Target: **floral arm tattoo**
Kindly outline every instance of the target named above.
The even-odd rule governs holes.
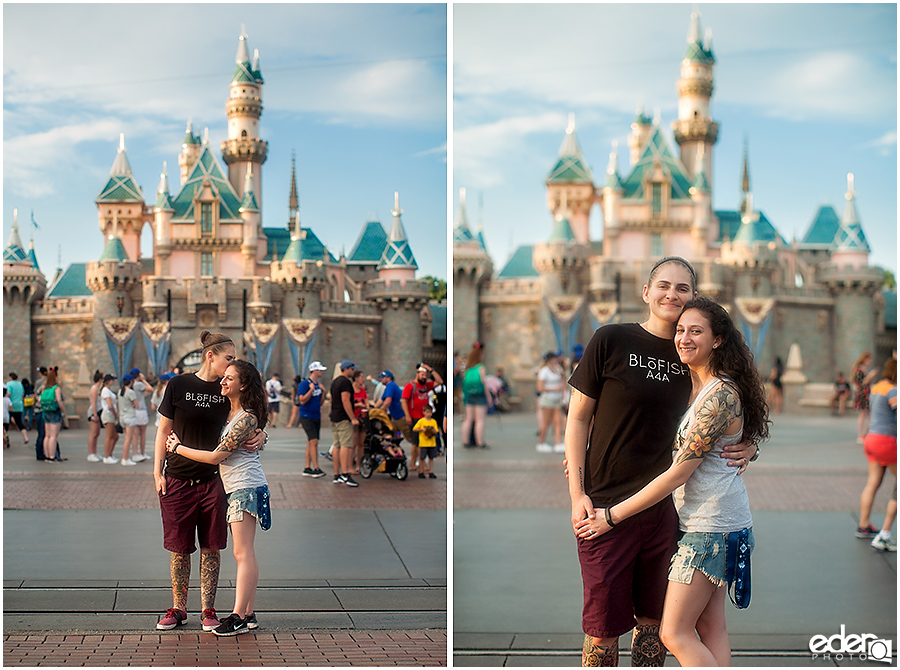
[[[679,449],[675,462],[680,463],[694,459],[701,459],[711,450],[713,446],[724,434],[730,424],[742,415],[741,403],[733,387],[726,383],[720,383],[703,399],[698,408],[692,425]]]
[[[222,437],[215,451],[223,451],[234,452],[253,434],[257,427],[257,421],[255,416],[251,413],[247,412],[236,421],[232,428],[226,435]]]

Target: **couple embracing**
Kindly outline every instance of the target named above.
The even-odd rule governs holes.
[[[170,553],[173,605],[157,624],[157,629],[170,630],[186,624],[191,555],[200,541],[200,581],[203,630],[226,636],[236,635],[258,627],[254,606],[259,571],[254,546],[256,523],[265,531],[271,527],[269,492],[258,454],[262,447],[267,408],[260,374],[252,364],[236,359],[235,343],[224,334],[205,331],[200,335],[202,364],[199,372],[175,376],[168,384],[159,407],[160,419],[155,443],[154,478],[160,502],[165,547]],[[216,615],[215,602],[220,566],[220,551],[226,547],[228,525],[232,531],[237,569],[235,602],[232,614],[219,622]]]
[[[731,651],[725,624],[725,603],[729,590],[736,607],[747,607],[750,595],[750,555],[754,542],[748,497],[740,474],[759,452],[755,445],[768,437],[768,414],[763,386],[747,345],[724,309],[711,300],[697,296],[696,275],[690,263],[679,257],[665,257],[654,265],[642,293],[651,313],[645,323],[607,325],[596,331],[570,381],[572,391],[565,437],[572,516],[584,586],[583,627],[585,634],[582,661],[585,666],[618,665],[618,637],[633,628],[632,666],[663,666],[668,648],[683,666],[730,666]]]

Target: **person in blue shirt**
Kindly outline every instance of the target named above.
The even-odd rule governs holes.
[[[381,401],[378,406],[389,414],[395,432],[403,432],[408,425],[405,419],[405,413],[402,406],[402,390],[396,382],[393,373],[388,370],[384,370],[380,375],[383,379],[385,386]]]
[[[11,401],[11,409],[10,411],[11,423],[15,423],[22,435],[25,444],[28,444],[28,435],[26,431],[23,417],[24,405],[24,388],[22,383],[18,380],[18,376],[15,372],[11,372],[6,386],[9,397]]]
[[[324,392],[323,386],[319,383],[326,368],[320,361],[313,361],[308,368],[310,376],[300,382],[297,390],[299,405],[298,410],[299,420],[307,436],[307,445],[303,475],[317,478],[322,477],[326,474],[318,466],[317,460],[318,456],[317,446],[319,441],[321,421],[321,403]]]

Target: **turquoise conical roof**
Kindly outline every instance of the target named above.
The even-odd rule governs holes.
[[[115,260],[121,262],[129,260],[126,250],[120,238],[116,236],[110,236],[99,259],[100,263],[110,260]]]
[[[29,244],[29,248],[27,254],[28,258],[33,266],[36,270],[40,271],[38,263],[34,246],[34,242],[32,239]]]
[[[120,142],[118,152],[110,173],[110,179],[94,202],[144,202],[144,197],[140,188],[135,181],[127,156],[125,148],[124,133],[120,135]]]
[[[236,57],[236,65],[232,81],[232,83],[241,83],[258,85],[262,83],[262,77],[258,70],[259,61],[258,56],[258,52],[255,53],[255,62],[251,64],[246,40],[247,36],[243,33],[239,39],[239,44]]]
[[[689,61],[712,65],[715,61],[711,48],[710,40],[705,44],[701,42],[699,13],[695,12],[691,14],[691,24],[688,36],[688,46],[684,58]]]
[[[622,182],[618,172],[617,141],[612,141],[612,150],[611,150],[609,163],[607,169],[607,175],[605,183],[605,187],[618,190],[622,189]]]
[[[802,239],[800,244],[807,245],[824,245],[830,247],[834,245],[836,236],[840,226],[840,219],[832,206],[828,205],[824,205],[819,207],[806,233]]]
[[[546,183],[593,183],[592,173],[582,154],[575,132],[574,119],[570,118],[570,122],[560,148],[558,160],[547,176]]]
[[[570,223],[568,219],[559,215],[556,219],[551,235],[548,241],[551,242],[570,242],[575,240],[575,238]]]
[[[460,188],[460,195],[459,206],[454,223],[453,236],[453,240],[454,244],[463,243],[467,243],[475,241],[470,229],[467,217],[466,206],[466,192],[465,188]]]
[[[22,244],[18,229],[17,216],[17,210],[14,210],[14,221],[8,243],[3,254],[3,259],[4,263],[25,264],[31,263],[27,253]]]
[[[381,259],[388,242],[388,235],[381,223],[377,221],[370,221],[365,224],[348,257],[348,261],[352,262],[371,263],[379,263]]]
[[[851,172],[848,176],[848,191],[846,195],[847,202],[834,242],[837,251],[860,251],[869,252],[870,249],[860,223],[855,203],[855,193],[853,185],[853,175]]]
[[[259,212],[259,210],[253,189],[252,170],[252,163],[248,167],[245,178],[244,189],[244,194],[238,211]]]
[[[409,244],[401,219],[402,211],[399,207],[399,194],[395,192],[395,205],[392,211],[393,221],[387,244],[377,269],[417,269],[418,267]]]
[[[167,176],[167,163],[164,161],[163,170],[160,179],[160,183],[157,191],[156,208],[165,211],[174,211],[174,207],[171,199]]]
[[[183,147],[188,146],[197,146],[201,144],[201,139],[199,135],[194,135],[192,131],[192,122],[190,119],[187,124],[186,133],[185,137],[183,141]]]

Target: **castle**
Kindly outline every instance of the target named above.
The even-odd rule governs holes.
[[[416,278],[417,265],[401,219],[399,195],[394,193],[393,222],[388,232],[377,220],[365,223],[349,255],[334,256],[310,228],[301,226],[294,164],[286,225],[264,228],[262,216],[262,180],[268,145],[260,136],[263,80],[257,51],[251,61],[245,35],[241,35],[226,108],[228,132],[220,148],[224,169],[207,138],[195,135],[190,122],[178,157],[179,186],[171,190],[165,162],[154,202],[149,205],[135,180],[122,136],[108,180],[95,199],[104,245],[97,261],[72,264],[48,283],[37,263],[33,243],[25,250],[15,221],[3,259],[4,317],[4,379],[11,370],[33,379],[37,365],[58,365],[67,396],[82,412],[93,369],[122,375],[135,365],[152,378],[174,365],[189,369],[199,366],[199,333],[203,330],[226,332],[236,342],[239,356],[249,357],[264,373],[280,372],[283,381],[305,372],[309,361],[317,358],[329,366],[347,357],[370,374],[390,367],[400,380],[411,379],[420,360],[446,370],[446,306],[429,302],[429,281]],[[154,232],[152,257],[141,258],[141,233],[146,225]]]
[[[692,16],[687,47],[678,81],[678,118],[671,124],[679,154],[674,153],[658,121],[638,111],[627,140],[630,171],[621,171],[618,148],[614,142],[605,176],[596,179],[580,149],[571,116],[557,159],[544,181],[553,226],[544,241],[518,248],[497,273],[480,232],[469,224],[463,188],[453,231],[454,349],[464,354],[475,339],[484,343],[487,367],[502,366],[524,408],[533,405],[534,370],[544,352],[558,349],[570,356],[576,344],[586,344],[594,330],[605,323],[642,321],[646,310],[640,292],[654,261],[673,254],[688,258],[697,271],[700,292],[725,305],[743,332],[764,377],[768,377],[776,355],[787,363],[785,407],[794,410],[823,403],[821,395],[829,392],[837,369],[849,375],[854,360],[864,349],[873,353],[879,366],[896,348],[896,291],[882,291],[884,271],[868,263],[869,248],[857,211],[853,175],[849,175],[844,210],[840,217],[830,205],[818,208],[803,239],[787,242],[753,201],[746,148],[744,154],[741,202],[736,210],[713,210],[712,166],[719,125],[711,115],[715,60],[709,36],[701,38],[699,16]],[[591,239],[588,216],[596,203],[601,213],[602,239]]]

